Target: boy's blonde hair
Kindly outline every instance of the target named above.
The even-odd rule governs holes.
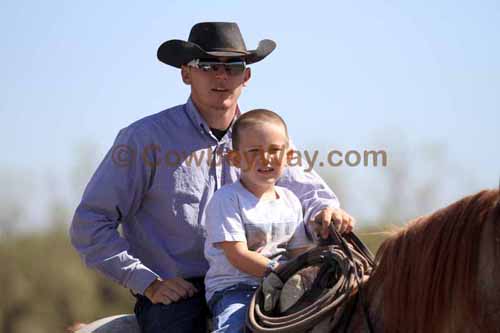
[[[236,120],[232,128],[232,137],[233,149],[237,150],[240,142],[241,134],[241,130],[255,126],[262,125],[270,122],[279,124],[283,126],[287,138],[288,140],[288,133],[287,126],[283,119],[276,113],[272,111],[265,109],[255,109],[244,113]]]

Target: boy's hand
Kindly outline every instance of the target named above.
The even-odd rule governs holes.
[[[162,303],[167,305],[178,301],[184,298],[188,298],[193,296],[198,290],[189,282],[179,277],[164,280],[158,279],[151,283],[145,290],[144,294],[153,304]]]
[[[315,219],[309,223],[313,223],[313,229],[319,234],[321,238],[326,239],[329,235],[329,226],[333,222],[336,228],[339,233],[347,233],[351,232],[355,224],[355,220],[350,215],[340,208],[335,208],[327,207],[318,214]]]

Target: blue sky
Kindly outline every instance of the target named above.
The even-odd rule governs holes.
[[[2,40],[0,56],[0,136],[1,162],[5,193],[23,181],[38,188],[29,201],[43,196],[47,186],[64,198],[73,184],[71,179],[81,160],[81,146],[94,147],[89,167],[94,168],[112,142],[119,129],[142,117],[185,102],[190,90],[181,83],[179,71],[156,61],[156,49],[164,41],[170,39],[186,39],[192,24],[201,21],[237,21],[249,48],[255,48],[259,40],[269,37],[277,42],[278,48],[268,58],[252,67],[252,80],[240,100],[242,111],[261,106],[283,114],[296,145],[321,149],[387,149],[390,163],[399,159],[401,149],[422,169],[417,178],[434,173],[457,174],[452,186],[442,179],[441,186],[454,188],[445,198],[453,198],[472,189],[495,186],[500,176],[500,4],[495,1],[413,1],[332,1],[286,2],[255,1],[249,2],[223,1],[204,2],[164,1],[137,2],[127,1],[55,1],[45,2],[4,0],[0,5],[0,25]],[[356,169],[332,170],[345,177],[343,186],[361,189],[383,176],[384,170]],[[447,153],[448,164],[440,170],[429,170],[424,156],[410,154],[423,145],[439,145]]]

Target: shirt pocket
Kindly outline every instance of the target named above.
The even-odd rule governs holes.
[[[194,165],[189,165],[184,162],[172,172],[172,179],[173,183],[169,186],[172,192],[172,207],[174,215],[181,221],[186,221],[192,225],[197,225],[201,223],[200,217],[200,206],[206,204],[209,192],[208,177],[208,170],[202,166]]]

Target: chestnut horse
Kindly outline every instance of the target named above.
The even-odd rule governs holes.
[[[468,332],[500,332],[500,190],[486,190],[464,198],[430,215],[417,218],[383,242],[376,255],[377,266],[363,289],[364,299],[358,300],[352,320],[335,332],[382,332],[387,333]]]

